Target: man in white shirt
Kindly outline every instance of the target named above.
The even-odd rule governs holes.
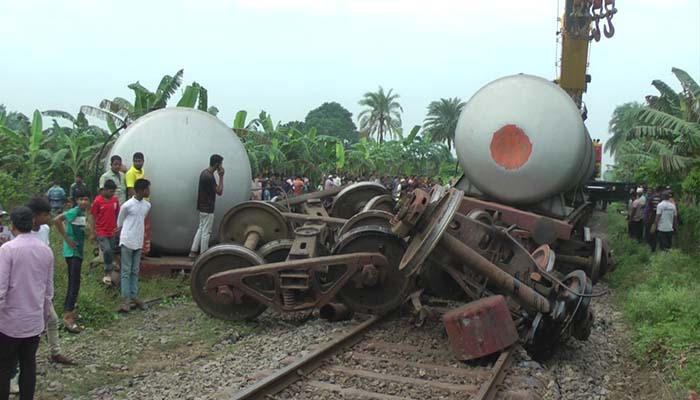
[[[334,182],[333,177],[332,175],[328,175],[328,176],[324,184],[324,188],[325,190],[329,190],[335,187],[337,187],[336,186]]]
[[[662,200],[658,205],[656,209],[656,216],[655,223],[657,235],[657,238],[660,250],[667,250],[671,248],[672,242],[672,236],[677,227],[677,211],[675,206],[670,200],[670,193],[666,191],[662,193]]]
[[[630,226],[630,233],[631,237],[641,242],[643,240],[644,224],[644,211],[646,202],[646,198],[643,193],[643,189],[638,189],[637,194],[639,197],[633,200],[628,214]]]
[[[150,202],[144,199],[150,195],[150,182],[145,179],[137,179],[134,185],[135,195],[122,205],[117,220],[117,226],[121,231],[120,235],[121,257],[121,294],[124,302],[118,311],[129,312],[132,304],[141,309],[145,309],[145,303],[138,298],[138,282],[141,253],[144,240],[144,222],[151,206]]]

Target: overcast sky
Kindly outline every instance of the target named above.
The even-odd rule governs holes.
[[[244,109],[255,115],[263,108],[277,121],[303,120],[307,112],[326,101],[338,101],[356,116],[360,109],[357,103],[364,92],[377,90],[379,84],[400,94],[406,128],[422,123],[429,101],[456,96],[466,100],[481,86],[501,76],[523,72],[553,79],[557,76],[555,63],[558,52],[555,31],[564,0],[453,0],[124,0],[116,1],[68,0],[0,0],[0,33],[3,56],[0,60],[0,105],[29,114],[35,109],[61,109],[76,113],[82,104],[97,105],[102,98],[134,98],[127,84],[137,81],[154,90],[162,76],[185,68],[185,84],[195,80],[209,89],[209,103],[221,109],[219,117],[230,125],[237,110]],[[608,120],[615,106],[655,92],[650,82],[657,77],[678,88],[671,67],[683,68],[700,82],[700,0],[617,0],[616,36],[592,44],[589,71],[593,79],[584,98],[589,110],[588,126],[594,138],[606,139]]]

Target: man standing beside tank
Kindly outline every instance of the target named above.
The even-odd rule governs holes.
[[[191,248],[189,258],[195,258],[200,250],[203,253],[208,249],[213,225],[216,195],[221,196],[223,193],[223,183],[224,169],[222,165],[223,161],[223,156],[214,153],[210,158],[209,167],[203,170],[200,174],[198,186],[197,205],[197,209],[199,212],[199,224]],[[215,170],[219,177],[218,185],[214,176]]]
[[[111,180],[115,183],[116,187],[114,195],[117,199],[120,207],[127,200],[126,196],[127,192],[125,176],[124,172],[121,171],[122,167],[122,158],[118,155],[113,155],[110,159],[110,169],[100,176],[99,183],[99,188],[104,188],[107,180]]]
[[[137,152],[133,154],[131,168],[125,173],[125,183],[127,191],[127,198],[129,199],[135,195],[135,182],[140,179],[146,179],[146,174],[143,166],[146,161],[142,152]],[[142,253],[144,255],[148,255],[150,251],[150,214],[148,214],[144,222],[144,233]],[[150,203],[150,198],[145,196],[145,200]]]

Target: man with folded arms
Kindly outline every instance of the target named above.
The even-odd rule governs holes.
[[[11,371],[18,360],[20,367],[19,385],[21,399],[33,399],[36,385],[36,354],[39,342],[39,336],[45,328],[45,322],[49,316],[53,292],[53,256],[51,250],[35,235],[31,233],[33,225],[33,211],[26,207],[17,207],[11,211],[12,228],[16,238],[0,247],[0,350],[0,399],[5,399],[9,397]]]

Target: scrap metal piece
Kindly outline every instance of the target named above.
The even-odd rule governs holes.
[[[470,360],[480,358],[500,351],[519,341],[519,336],[504,297],[497,295],[480,299],[446,313],[443,319],[454,355],[459,360]]]
[[[346,187],[335,197],[331,211],[333,217],[349,219],[362,210],[367,203],[374,197],[384,195],[388,195],[389,191],[381,184],[370,182],[359,182]]]

